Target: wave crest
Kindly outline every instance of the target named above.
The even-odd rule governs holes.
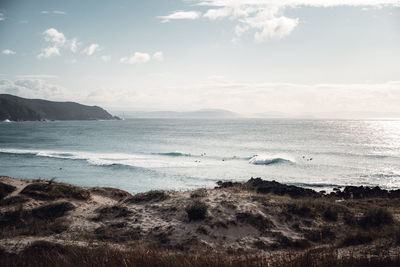
[[[295,163],[294,160],[289,159],[289,158],[278,156],[269,156],[255,155],[249,159],[249,163],[255,165],[267,165],[283,163]]]
[[[167,152],[165,153],[157,153],[157,155],[165,156],[180,157],[190,157],[193,155],[189,153],[173,152]]]

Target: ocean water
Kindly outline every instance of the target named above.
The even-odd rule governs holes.
[[[280,182],[314,188],[317,190],[330,189],[336,186],[355,185],[380,186],[384,188],[400,188],[400,121],[392,120],[373,121],[369,120],[288,120],[242,119],[216,120],[194,119],[129,119],[120,121],[0,122],[0,175],[29,179],[40,178],[66,182],[82,186],[104,186],[121,188],[133,193],[156,189],[184,190],[202,187],[214,187],[217,180],[232,181],[245,181],[252,177],[259,177]]]

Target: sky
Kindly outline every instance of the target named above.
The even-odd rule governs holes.
[[[290,116],[340,117],[357,116],[400,116],[400,0],[167,0],[87,0],[83,1],[25,0],[0,0],[0,93],[7,93],[29,98],[41,98],[59,101],[77,101],[84,104],[102,106],[112,112],[166,110],[182,111],[217,108],[248,115],[286,114]]]

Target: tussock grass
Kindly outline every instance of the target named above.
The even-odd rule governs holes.
[[[109,206],[100,208],[95,211],[98,215],[97,217],[93,218],[94,221],[113,220],[111,219],[120,218],[125,218],[131,216],[133,213],[127,207],[119,205],[115,205],[113,206]]]
[[[0,200],[0,206],[10,206],[15,205],[22,204],[30,200],[26,197],[17,195],[18,196],[14,196],[6,198]]]
[[[337,250],[329,249],[323,251],[319,250],[310,250],[303,253],[290,252],[283,254],[279,254],[271,258],[264,257],[260,255],[248,254],[238,254],[218,253],[206,251],[189,252],[181,252],[166,250],[156,249],[143,245],[138,245],[126,250],[121,250],[107,246],[91,246],[87,247],[71,246],[67,246],[42,241],[34,243],[18,254],[14,254],[0,253],[0,265],[4,267],[25,266],[33,266],[42,267],[46,266],[61,267],[79,266],[84,267],[89,266],[106,267],[104,266],[167,267],[181,266],[192,267],[212,267],[217,266],[221,267],[236,266],[244,267],[257,266],[286,267],[320,266],[343,267],[363,267],[400,266],[400,257],[391,257],[388,255],[383,255],[378,257],[364,256],[357,256],[351,255],[339,257]]]
[[[16,190],[16,187],[15,187],[11,185],[6,184],[2,182],[0,182],[0,199],[2,199],[8,195],[9,194]]]
[[[145,193],[140,193],[133,196],[129,198],[124,201],[126,203],[137,204],[141,203],[154,202],[158,202],[163,201],[169,198],[169,195],[167,194],[163,191],[155,190],[150,191]]]
[[[55,200],[64,198],[69,199],[84,200],[88,200],[90,197],[90,192],[86,189],[66,184],[61,183],[57,183],[50,181],[48,182],[38,181],[28,185],[21,191],[21,194],[40,200]]]
[[[368,210],[367,211],[362,218],[358,222],[361,227],[366,228],[377,227],[381,227],[385,225],[390,225],[394,223],[393,215],[386,209],[382,208],[372,208]]]
[[[69,211],[75,208],[73,205],[68,202],[60,202],[56,203],[53,203],[30,210],[24,210],[21,204],[16,210],[6,212],[0,215],[0,238],[22,235],[44,236],[62,232],[68,229],[68,223],[62,217]]]
[[[207,213],[208,207],[205,203],[198,200],[197,200],[193,202],[188,206],[187,206],[186,210],[188,217],[189,221],[197,221],[205,219]]]

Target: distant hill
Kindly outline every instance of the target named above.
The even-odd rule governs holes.
[[[0,121],[8,120],[13,121],[31,121],[54,120],[97,120],[101,119],[104,120],[119,119],[114,117],[105,110],[97,106],[88,106],[72,102],[56,102],[38,99],[27,99],[7,94],[0,94]]]
[[[126,113],[126,117],[131,118],[211,118],[235,118],[240,116],[233,112],[227,110],[217,109],[202,109],[200,110],[183,112],[175,111],[161,111],[143,112],[139,111]]]

